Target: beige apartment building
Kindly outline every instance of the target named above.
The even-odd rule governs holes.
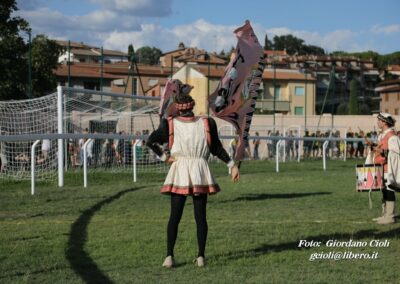
[[[391,113],[393,115],[399,115],[400,113],[400,79],[396,79],[394,80],[389,80],[381,82],[375,89],[375,91],[379,93],[381,98],[380,103],[380,111],[385,112]]]
[[[272,112],[293,115],[315,115],[315,78],[309,75],[307,76],[296,70],[278,69],[275,70],[266,68],[263,74],[263,81],[256,107],[261,112],[270,113]],[[214,66],[209,69],[205,66],[201,66],[193,64],[186,64],[175,73],[172,77],[194,86],[191,94],[196,101],[195,113],[199,115],[203,115],[208,113],[207,93],[211,94],[217,87],[219,82],[223,76],[225,71],[225,66]]]

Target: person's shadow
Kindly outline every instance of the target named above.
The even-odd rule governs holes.
[[[89,255],[84,249],[85,242],[87,241],[87,233],[88,227],[92,218],[97,211],[101,210],[102,207],[114,201],[124,195],[131,192],[141,189],[141,187],[123,190],[97,203],[91,207],[85,210],[71,226],[69,237],[65,253],[66,257],[72,268],[82,279],[85,283],[113,283],[99,268]]]

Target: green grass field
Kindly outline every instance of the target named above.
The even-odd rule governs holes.
[[[231,183],[225,165],[212,163],[212,168],[222,189],[222,193],[209,197],[208,210],[209,231],[206,256],[208,262],[206,268],[196,268],[192,262],[197,252],[197,246],[192,201],[188,198],[180,227],[175,252],[177,267],[168,270],[160,267],[165,256],[166,238],[166,226],[169,213],[169,197],[158,193],[166,173],[139,175],[139,183],[132,183],[131,173],[97,173],[89,175],[89,188],[83,189],[81,173],[67,174],[65,187],[60,189],[54,184],[38,183],[36,196],[30,196],[30,183],[0,182],[0,283],[207,283],[399,283],[400,224],[380,226],[370,220],[380,213],[380,193],[372,192],[373,206],[371,211],[368,206],[368,193],[355,193],[355,161],[328,161],[328,171],[322,172],[322,161],[280,164],[280,173],[275,173],[275,164],[271,162],[247,161],[242,165],[240,182],[236,184]],[[323,252],[378,253],[378,259],[327,260],[309,260],[311,254]],[[346,241],[351,239],[357,241],[386,240],[390,242],[389,247],[376,248],[368,246],[361,248],[325,247],[327,240]],[[318,241],[322,243],[321,247],[298,248],[299,240]]]

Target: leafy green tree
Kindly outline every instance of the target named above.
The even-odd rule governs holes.
[[[27,82],[28,74],[27,62],[25,57],[28,47],[21,36],[20,33],[29,31],[29,24],[23,19],[19,17],[10,17],[17,9],[16,0],[2,0],[0,3],[0,68],[1,72],[0,81],[0,100],[19,99],[26,98],[26,93],[25,91]]]
[[[358,83],[354,78],[350,83],[350,95],[348,107],[349,115],[357,115],[359,114],[358,97]]]
[[[306,55],[310,54],[315,55],[324,55],[325,53],[324,49],[318,46],[312,45],[306,45],[303,39],[301,39],[289,34],[290,35],[276,36],[273,38],[273,42],[271,44],[274,50],[282,50],[286,49],[287,53],[291,55],[297,54],[298,55]],[[268,40],[266,36],[266,45]],[[265,50],[265,45],[264,48]]]
[[[341,115],[347,115],[349,113],[348,108],[348,107],[347,103],[342,103],[338,106],[336,114]]]
[[[368,104],[364,103],[360,105],[359,109],[359,113],[362,115],[370,115],[371,113],[370,106]]]
[[[18,10],[17,5],[15,0],[2,0],[0,3],[0,68],[1,72],[0,81],[0,100],[21,99],[27,98],[28,75],[29,71],[29,45],[24,40],[22,35],[30,33],[29,23],[19,17],[12,17],[13,13]],[[31,48],[32,94],[36,97],[45,95],[56,88],[56,80],[52,70],[57,67],[58,61],[58,57],[62,49],[55,41],[50,40],[43,35],[38,35],[33,39]]]
[[[286,49],[287,53],[291,55],[296,54],[300,54],[302,50],[304,42],[305,41],[294,36],[289,34],[289,35],[278,36],[274,36],[273,41],[273,46],[275,50],[282,50]]]
[[[58,64],[58,58],[63,50],[54,40],[50,40],[44,35],[37,35],[32,42],[32,75],[33,97],[39,97],[45,95],[53,91],[56,87],[56,78],[53,72],[53,70],[57,68]]]
[[[159,59],[162,53],[160,49],[153,47],[145,46],[136,50],[135,55],[138,62],[144,64],[155,65],[159,63]]]
[[[310,54],[313,55],[325,55],[325,53],[324,49],[318,46],[312,45],[303,45],[302,49],[299,54],[302,55]]]

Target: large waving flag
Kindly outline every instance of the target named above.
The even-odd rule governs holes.
[[[248,141],[249,131],[255,107],[257,96],[257,91],[261,83],[264,66],[263,50],[248,20],[245,24],[234,31],[238,41],[233,57],[225,70],[225,74],[214,93],[209,96],[209,105],[215,116],[229,122],[234,125],[239,136],[239,141],[236,152],[235,160],[243,160],[246,141]],[[250,76],[252,70],[258,62],[257,67]]]
[[[180,84],[177,80],[169,79],[166,84],[162,94],[161,95],[160,105],[159,110],[159,114],[160,118],[166,118],[170,116],[175,116],[177,112],[177,110],[174,103],[173,103],[175,95],[179,93],[180,88]]]

